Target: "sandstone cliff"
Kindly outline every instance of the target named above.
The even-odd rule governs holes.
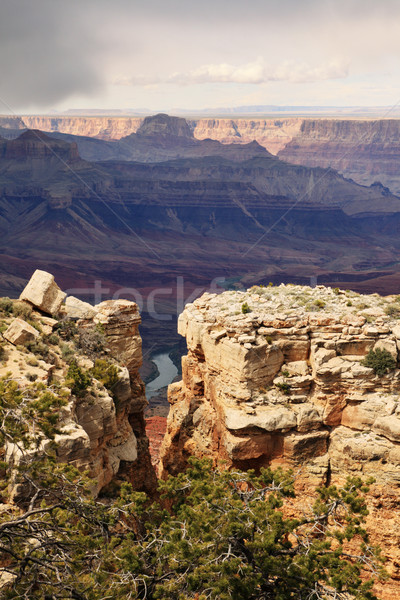
[[[161,474],[176,473],[185,467],[188,455],[206,456],[231,466],[247,469],[270,465],[293,468],[304,501],[313,485],[341,482],[348,474],[376,478],[369,497],[369,528],[389,559],[390,583],[385,584],[380,593],[382,598],[396,598],[400,592],[400,536],[396,512],[400,507],[400,419],[398,354],[400,347],[399,298],[382,298],[377,295],[365,296],[319,286],[315,289],[284,285],[277,287],[255,287],[247,292],[226,292],[220,295],[207,294],[186,307],[179,319],[179,332],[186,337],[189,352],[182,360],[182,381],[169,387],[170,411],[166,435],[161,452]],[[384,356],[393,358],[392,370],[381,376],[362,362],[369,350],[385,350]]]
[[[42,271],[36,271],[23,292],[19,302],[3,301],[1,307],[3,338],[0,371],[0,377],[12,377],[23,389],[35,382],[41,382],[50,389],[63,389],[69,401],[60,414],[61,433],[56,437],[58,458],[89,473],[95,483],[93,491],[96,495],[110,484],[114,485],[123,480],[130,481],[135,489],[154,492],[156,485],[155,473],[151,465],[143,413],[147,403],[139,370],[142,361],[141,340],[138,329],[141,320],[137,305],[125,300],[106,301],[94,307],[69,296],[64,304],[65,294],[59,289],[51,275]],[[70,381],[72,364],[90,379],[87,389],[75,390]],[[18,456],[18,449],[7,449],[8,453],[13,452]]]
[[[238,143],[245,144],[255,140],[273,154],[277,154],[281,150],[299,133],[303,119],[299,118],[282,118],[278,119],[201,119],[191,122],[196,139],[210,138],[226,144]]]
[[[378,181],[395,193],[400,193],[399,159],[400,143],[399,139],[400,129],[400,120],[396,119],[375,120],[339,120],[307,119],[302,122],[300,131],[296,132],[293,138],[284,148],[279,150],[279,157],[289,162],[310,166],[330,167],[364,185],[369,185]]]

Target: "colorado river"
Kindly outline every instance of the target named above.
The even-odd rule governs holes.
[[[170,358],[167,352],[165,353],[161,353],[154,356],[151,359],[156,365],[160,374],[156,378],[146,385],[146,396],[148,400],[157,394],[159,390],[167,386],[171,383],[178,373],[178,370]]]

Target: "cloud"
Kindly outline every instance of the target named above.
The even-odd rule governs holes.
[[[36,2],[29,0],[0,0],[0,72],[1,76],[0,111],[8,107],[12,112],[22,107],[46,108],[75,95],[89,95],[102,90],[102,83],[99,65],[94,58],[98,44],[89,31],[73,11],[68,10],[68,3],[62,3],[57,0],[40,0]]]
[[[296,83],[309,83],[319,81],[335,79],[345,79],[349,74],[349,64],[343,60],[333,60],[327,64],[314,67],[306,63],[297,63],[294,61],[286,61],[271,71],[268,75],[268,81],[286,81]]]
[[[196,84],[219,83],[255,84],[262,84],[275,81],[283,81],[295,83],[308,83],[325,80],[346,78],[349,73],[349,64],[343,60],[334,60],[325,65],[311,66],[304,62],[286,61],[276,66],[266,66],[262,57],[254,61],[246,64],[237,66],[225,63],[203,65],[186,73],[175,73],[165,78],[157,77],[143,77],[139,76],[129,77],[120,77],[113,82],[119,85],[147,85],[157,83],[170,83],[183,85]]]

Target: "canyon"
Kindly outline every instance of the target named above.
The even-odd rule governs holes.
[[[136,129],[120,140],[92,138],[57,132],[22,131],[11,127],[25,124],[12,118],[1,123],[12,139],[0,139],[0,293],[17,298],[35,267],[53,272],[62,288],[94,305],[108,299],[128,298],[141,304],[146,373],[152,372],[148,357],[165,349],[185,351],[176,334],[176,319],[187,300],[211,288],[222,290],[270,282],[321,283],[368,292],[395,293],[400,283],[399,199],[382,185],[362,186],[346,179],[334,170],[289,164],[249,138],[269,129],[259,121],[240,120],[249,128],[235,136],[236,120],[203,120],[196,133],[191,120],[158,115],[131,122],[121,134]],[[288,140],[299,134],[304,119],[267,126],[281,137],[284,129],[293,126]],[[106,122],[93,118],[90,132],[82,127],[80,133],[98,134]],[[214,126],[222,141],[196,138],[194,134],[208,136]],[[83,158],[82,150],[92,155],[102,154],[102,161]],[[75,131],[80,120],[74,116],[69,122],[70,131]],[[62,118],[51,125],[62,130]],[[32,123],[44,127],[52,124],[39,121]]]
[[[398,296],[386,298],[319,286],[315,288],[283,284],[279,286],[255,286],[245,292],[231,291],[220,294],[206,294],[187,306],[179,318],[179,333],[186,338],[188,353],[182,360],[182,380],[169,386],[170,411],[160,458],[160,475],[175,474],[185,469],[189,456],[206,457],[229,468],[245,469],[267,467],[292,469],[302,506],[312,501],[312,491],[316,486],[340,484],[349,476],[374,477],[368,496],[369,515],[367,521],[373,542],[380,545],[388,561],[387,568],[391,578],[376,589],[381,600],[398,598],[400,586],[400,541],[397,516],[400,505],[400,412],[399,395],[400,305]],[[366,357],[370,353],[384,357],[384,367],[379,372],[367,365]]]
[[[399,364],[400,340],[400,296],[365,295],[326,286],[279,285],[255,286],[247,290],[205,294],[187,305],[178,320],[178,333],[185,338],[188,350],[182,361],[182,380],[169,385],[169,418],[150,417],[145,431],[144,410],[146,406],[145,388],[138,372],[142,359],[139,310],[136,304],[124,299],[103,301],[95,307],[61,291],[51,274],[37,269],[16,302],[5,299],[1,303],[3,339],[0,375],[14,378],[27,390],[34,380],[51,389],[58,380],[68,391],[68,401],[60,412],[61,431],[56,437],[58,459],[87,471],[94,479],[93,495],[106,495],[125,481],[153,496],[157,482],[151,460],[162,478],[184,471],[190,456],[207,459],[226,468],[259,470],[263,467],[291,469],[294,475],[297,497],[289,510],[302,511],[313,501],[316,486],[342,485],[347,476],[374,477],[366,496],[369,513],[367,521],[372,543],[381,545],[390,579],[375,586],[381,600],[393,600],[398,597],[400,582],[400,539],[398,530],[400,445]],[[74,392],[68,368],[72,363],[93,374],[88,390]],[[105,384],[99,369],[98,358],[114,366],[116,378]],[[19,453],[8,445],[6,455],[16,461]],[[370,355],[378,356],[378,363],[367,362]],[[18,501],[21,489],[14,489],[13,496]]]
[[[187,118],[187,124],[197,140],[216,140],[224,144],[247,144],[255,140],[270,152],[289,162],[312,167],[332,168],[360,184],[369,185],[377,181],[395,193],[400,193],[400,184],[398,175],[399,137],[400,120],[391,118],[389,113],[380,119],[354,118],[308,118],[294,117],[266,118]],[[140,129],[145,119],[141,117],[73,116],[62,116],[52,117],[27,115],[19,117],[0,117],[0,135],[15,138],[22,129],[36,129],[85,138],[79,141],[81,155],[90,160],[106,160],[118,156],[129,160],[129,137]],[[121,144],[101,145],[96,140],[111,141],[122,140]]]

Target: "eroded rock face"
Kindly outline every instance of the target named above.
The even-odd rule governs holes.
[[[90,471],[97,478],[99,490],[117,478],[130,481],[136,489],[154,492],[156,485],[155,473],[151,463],[148,440],[146,435],[143,411],[147,404],[143,383],[139,374],[139,369],[142,363],[141,338],[138,329],[141,319],[137,305],[133,302],[122,300],[112,300],[103,302],[89,310],[90,305],[84,306],[73,301],[74,309],[79,308],[84,312],[84,317],[77,322],[79,328],[85,329],[101,325],[110,354],[120,362],[119,378],[111,393],[103,389],[96,396],[95,403],[91,397],[76,401],[74,412],[77,423],[84,431],[89,439],[89,449],[85,456],[90,462]],[[82,437],[82,445],[87,445]],[[71,306],[67,300],[66,307]],[[73,452],[69,459],[73,460]]]
[[[392,562],[389,569],[395,579],[400,577],[398,566],[400,541],[398,527],[382,532],[379,516],[373,508],[380,493],[390,496],[392,505],[400,505],[400,371],[397,367],[380,377],[361,363],[371,349],[384,349],[398,361],[400,333],[394,314],[397,300],[393,297],[365,296],[318,286],[314,288],[282,285],[278,287],[255,287],[247,292],[226,292],[220,295],[206,294],[185,308],[179,319],[179,332],[187,338],[188,354],[183,358],[182,380],[169,387],[170,411],[165,439],[161,452],[161,474],[176,473],[184,468],[190,455],[209,457],[215,462],[222,461],[229,467],[252,468],[284,466],[298,472],[297,485],[303,494],[316,485],[343,480],[350,474],[376,478],[369,500],[372,509],[369,526],[379,544],[385,541]],[[392,592],[381,597],[394,598]]]

